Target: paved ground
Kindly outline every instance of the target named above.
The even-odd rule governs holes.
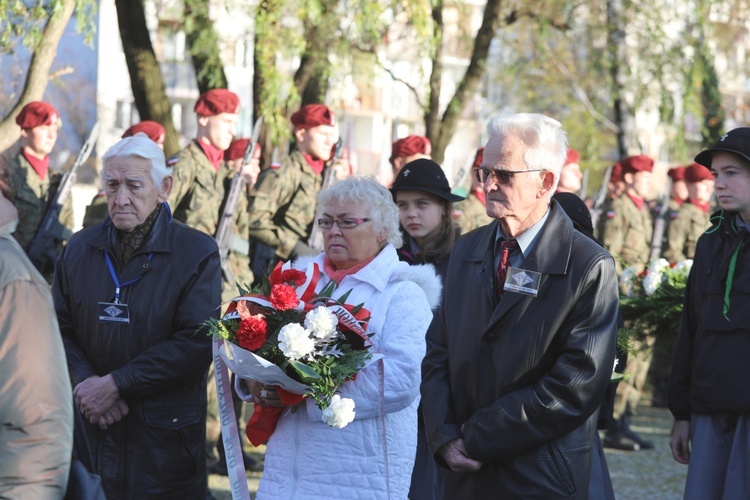
[[[638,415],[633,418],[632,428],[654,443],[655,449],[636,452],[625,452],[607,449],[605,452],[617,500],[681,500],[687,467],[676,463],[672,458],[668,446],[672,423],[671,415],[664,409],[648,407],[641,407]],[[216,500],[231,500],[228,481],[226,477],[211,475],[209,479],[209,485]],[[248,473],[248,485],[253,499],[262,473]],[[246,448],[256,459],[262,459],[264,448]]]

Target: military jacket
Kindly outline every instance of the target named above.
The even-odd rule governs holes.
[[[472,230],[490,223],[493,219],[486,214],[486,207],[476,195],[474,192],[470,192],[466,199],[455,204],[455,209],[460,212],[458,218],[457,223],[461,230],[461,234],[465,234]]]
[[[172,168],[173,186],[168,201],[173,213],[174,219],[178,220],[211,236],[215,236],[218,224],[220,207],[224,196],[224,165],[218,172],[195,140],[168,160],[168,165]]]
[[[258,241],[274,249],[277,256],[283,259],[289,258],[297,242],[301,240],[306,244],[311,232],[316,210],[316,197],[321,188],[323,176],[314,172],[299,151],[294,151],[284,162],[280,168],[266,170],[261,173],[256,186],[251,193],[250,218],[250,238]]]
[[[50,202],[56,194],[62,175],[49,169],[45,178],[41,178],[20,151],[16,155],[7,159],[7,170],[9,177],[11,192],[11,201],[17,209],[19,217],[18,227],[13,235],[23,248],[28,251],[38,231]],[[72,205],[72,198],[68,197],[60,215],[60,223],[68,229],[72,229],[74,225]]]
[[[603,212],[601,216],[601,241],[604,246],[616,260],[618,274],[622,273],[623,267],[635,266],[637,272],[641,272],[646,267],[650,254],[651,243],[653,234],[653,221],[646,203],[639,209],[629,195],[625,194],[614,200],[608,210]]]
[[[224,275],[222,290],[222,301],[226,301],[238,295],[236,284],[251,286],[253,282],[253,274],[250,268],[248,237],[249,231],[249,193],[245,187],[238,200],[231,229],[230,250],[228,258],[228,264],[231,275],[231,281]],[[224,196],[219,213],[223,213],[230,190],[232,181],[238,173],[225,164],[222,171],[223,176]]]
[[[678,262],[687,259],[693,259],[695,254],[696,245],[699,238],[709,226],[710,212],[705,212],[695,205],[687,201],[679,211],[676,218],[669,224],[668,241],[667,248],[663,255],[669,262]]]
[[[106,196],[104,192],[98,192],[93,198],[90,204],[87,206],[82,224],[83,228],[85,228],[96,225],[100,225],[105,221],[108,216],[108,205]]]

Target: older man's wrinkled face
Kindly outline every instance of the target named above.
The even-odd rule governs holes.
[[[145,221],[158,204],[166,201],[172,186],[172,176],[165,177],[158,188],[154,185],[151,173],[151,164],[149,160],[138,157],[128,156],[126,157],[112,157],[105,161],[104,186],[107,198],[109,214],[115,227],[123,232],[130,232]]]
[[[554,174],[548,171],[523,172],[532,169],[526,165],[523,159],[526,149],[525,143],[513,135],[506,136],[491,136],[485,148],[482,166],[491,170],[501,170],[515,173],[509,174],[507,183],[500,183],[495,175],[488,175],[483,184],[486,195],[486,211],[488,216],[499,219],[507,219],[506,222],[522,230],[534,223],[547,210]]]

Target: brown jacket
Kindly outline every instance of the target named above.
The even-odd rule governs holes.
[[[48,285],[25,255],[21,247],[11,235],[14,219],[1,205],[10,203],[0,195],[0,498],[59,499],[64,495],[68,480],[73,438],[73,402],[71,385],[68,379],[64,351]]]

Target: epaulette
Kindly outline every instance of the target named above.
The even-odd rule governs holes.
[[[179,157],[176,155],[169,158],[166,163],[167,167],[174,167],[174,165],[178,163]]]

